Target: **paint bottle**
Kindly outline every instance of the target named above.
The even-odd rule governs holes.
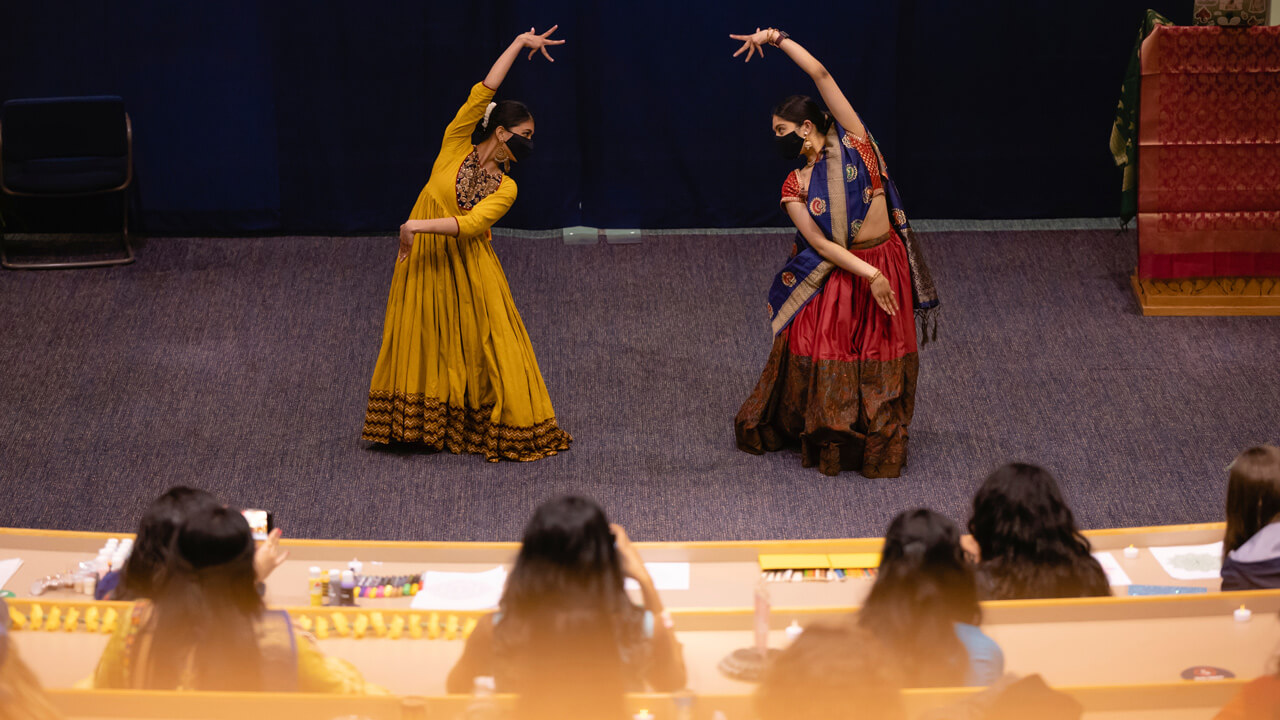
[[[312,566],[309,568],[308,585],[309,604],[314,607],[322,605],[322,592],[320,580],[321,569],[317,566]]]
[[[354,572],[350,570],[342,571],[339,603],[341,606],[350,607],[355,605],[354,598],[354,589],[355,585]]]
[[[331,569],[328,573],[328,583],[329,605],[336,607],[341,605],[341,571],[336,569]]]
[[[331,597],[330,593],[329,578],[328,574],[321,572],[318,582],[318,586],[320,589],[320,606],[329,606]]]

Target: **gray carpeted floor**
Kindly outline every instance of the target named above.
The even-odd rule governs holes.
[[[735,450],[731,419],[763,367],[770,339],[763,304],[766,285],[791,246],[781,235],[654,235],[637,245],[567,246],[552,238],[495,240],[564,428],[577,438],[571,452],[531,464],[488,464],[479,457],[372,449],[358,439],[395,252],[393,238],[151,239],[134,266],[104,270],[0,273],[0,440],[1,526],[129,530],[147,501],[172,483],[211,487],[230,503],[269,508],[292,536],[394,539],[515,540],[535,503],[554,494],[573,491],[594,496],[640,540],[879,536],[894,512],[925,504],[962,521],[974,487],[1000,461],[1040,461],[1058,476],[1085,527],[1219,520],[1226,463],[1245,445],[1276,440],[1280,409],[1280,318],[1142,318],[1127,286],[1136,239],[1110,231],[932,232],[924,242],[945,304],[940,343],[925,346],[907,473],[895,481],[824,477],[787,452],[758,458]]]

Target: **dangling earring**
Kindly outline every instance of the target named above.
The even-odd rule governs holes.
[[[499,144],[495,153],[495,161],[501,164],[509,161],[507,150],[503,144],[499,143]]]

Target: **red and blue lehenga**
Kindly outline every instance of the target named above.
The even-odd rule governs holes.
[[[932,281],[880,152],[869,131],[860,139],[834,123],[827,134],[825,156],[813,167],[807,195],[803,193],[793,172],[783,185],[783,202],[803,202],[826,237],[881,271],[903,306],[910,296],[915,313],[900,311],[892,317],[876,304],[867,282],[825,260],[797,233],[795,251],[773,281],[769,295],[769,310],[775,339],[762,376],[734,420],[738,448],[758,455],[787,447],[799,449],[804,467],[817,466],[826,476],[853,469],[870,478],[899,476],[907,461],[908,428],[913,414],[918,365],[915,315],[926,322],[939,303]],[[874,198],[883,194],[892,229],[878,238],[855,240]]]

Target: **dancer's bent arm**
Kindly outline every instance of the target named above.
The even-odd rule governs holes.
[[[757,52],[763,57],[763,45],[774,43],[813,79],[831,115],[848,131],[860,138],[865,138],[865,128],[853,107],[823,64],[797,42],[789,38],[781,38],[779,31],[773,28],[768,28],[749,35],[729,35],[733,39],[743,41],[744,45],[734,54],[735,58],[744,51],[748,52],[747,61]]]
[[[803,203],[789,202],[784,205],[789,217],[811,247],[823,258],[857,277],[866,279],[873,278],[870,285],[871,292],[877,304],[889,315],[895,315],[899,308],[898,301],[888,281],[877,268],[855,256],[851,252],[825,237]]]
[[[473,130],[484,114],[486,108],[494,93],[502,83],[519,53],[526,48],[530,49],[530,60],[535,52],[541,51],[546,58],[553,61],[546,49],[550,46],[563,44],[565,40],[552,40],[547,37],[559,27],[554,26],[543,34],[535,34],[533,29],[516,37],[508,48],[498,58],[483,81],[483,88],[473,88],[471,95],[448,126],[442,144],[442,153],[470,143]]]
[[[481,235],[506,214],[516,198],[517,189],[514,181],[505,177],[498,189],[483,199],[464,215],[440,218],[409,220],[400,226],[400,246],[398,260],[405,260],[411,251],[415,234],[422,233],[455,237],[473,237]]]

